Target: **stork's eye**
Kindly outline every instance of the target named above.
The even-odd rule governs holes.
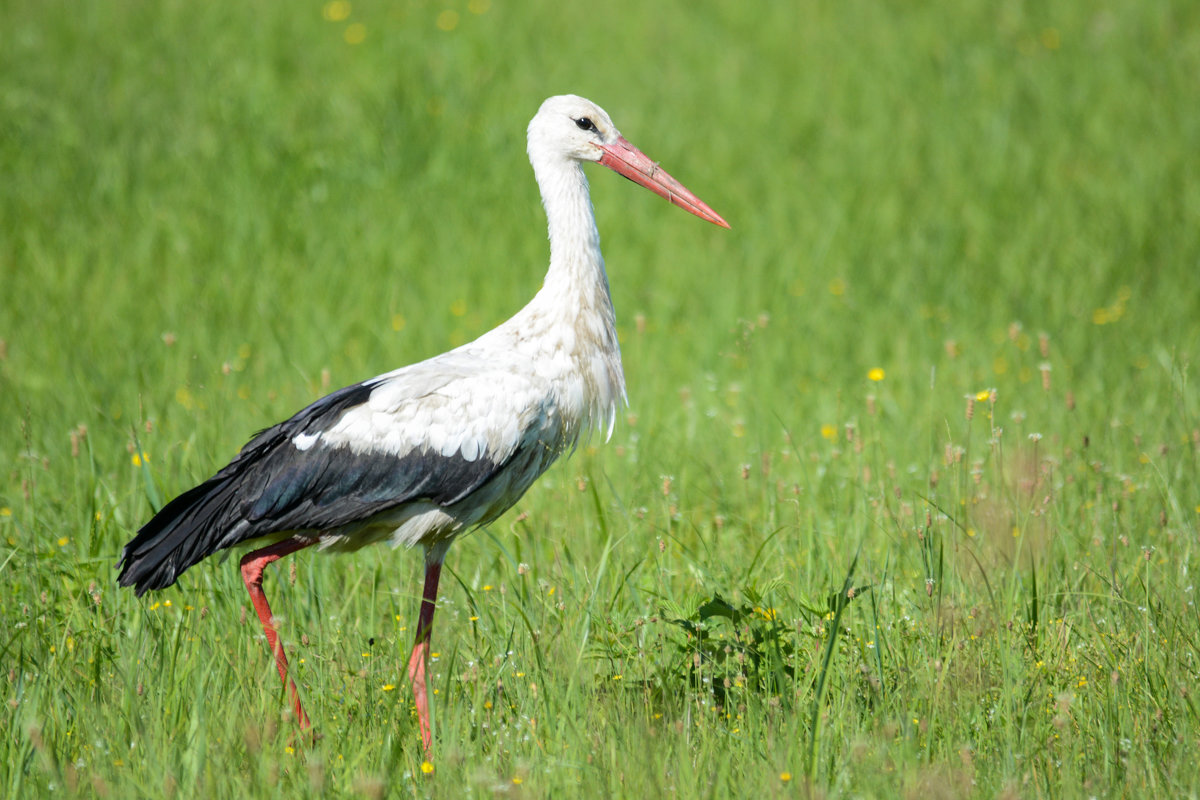
[[[583,117],[575,120],[577,127],[584,131],[597,132],[597,128],[591,119],[587,117]]]

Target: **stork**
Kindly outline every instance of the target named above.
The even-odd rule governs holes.
[[[583,164],[596,161],[707,221],[728,228],[725,220],[624,138],[603,109],[582,97],[567,95],[547,98],[527,128],[528,151],[548,220],[551,261],[542,287],[528,304],[500,326],[456,349],[334,392],[255,436],[225,468],[164,506],[122,550],[118,581],[141,594],[173,585],[184,571],[213,553],[248,542],[260,545],[241,558],[240,571],[301,729],[310,727],[262,586],[266,565],[311,545],[327,551],[352,551],[374,542],[423,547],[425,574],[414,644],[408,664],[424,751],[432,754],[426,673],[441,568],[449,546],[459,535],[493,521],[517,502],[533,482],[586,432],[600,426],[610,435],[625,389],[614,314]]]

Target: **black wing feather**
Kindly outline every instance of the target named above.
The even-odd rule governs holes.
[[[121,586],[134,586],[138,595],[172,585],[186,569],[213,553],[253,538],[290,531],[325,531],[364,521],[407,502],[423,498],[446,506],[460,500],[487,482],[505,464],[481,457],[469,462],[458,453],[451,456],[414,450],[402,457],[386,453],[358,453],[345,446],[330,447],[320,443],[299,451],[291,441],[299,434],[315,435],[334,425],[346,411],[367,401],[377,381],[350,386],[317,401],[288,420],[257,434],[228,465],[207,481],[173,499],[152,518],[124,548],[118,579]]]

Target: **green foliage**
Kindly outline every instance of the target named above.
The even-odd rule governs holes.
[[[849,3],[516,6],[491,2],[67,3],[6,4],[0,31],[0,402],[0,785],[5,796],[969,796],[1193,796],[1199,793],[1195,576],[1200,528],[1200,405],[1194,384],[1200,334],[1200,97],[1200,6],[1179,2],[964,3],[952,8]],[[608,443],[596,437],[545,476],[508,516],[451,549],[434,635],[436,770],[426,775],[404,669],[420,599],[419,557],[377,548],[337,559],[305,552],[268,571],[267,586],[317,738],[298,736],[234,564],[216,557],[190,570],[175,588],[139,599],[113,583],[119,551],[155,507],[218,469],[252,434],[332,389],[461,344],[512,314],[537,288],[546,260],[543,219],[524,152],[524,128],[544,96],[571,90],[606,106],[624,133],[732,222],[730,232],[705,225],[601,170],[590,173],[620,328],[631,405]]]
[[[727,705],[729,688],[747,686],[752,690],[778,695],[791,684],[795,674],[794,659],[796,652],[793,630],[779,618],[774,609],[748,603],[737,608],[716,594],[688,617],[668,620],[684,632],[686,639],[677,646],[681,660],[670,683],[677,686],[680,678],[686,679],[693,687],[711,692],[720,706]],[[714,636],[714,623],[724,621],[721,632]]]

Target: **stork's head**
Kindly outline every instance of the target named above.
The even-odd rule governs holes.
[[[548,98],[528,126],[528,153],[536,168],[541,160],[557,161],[598,162],[682,208],[710,222],[728,228],[724,219],[623,137],[605,111],[593,102],[575,95],[562,95]]]
[[[560,95],[546,99],[528,126],[528,147],[532,158],[536,150],[540,154],[551,154],[580,161],[599,161],[603,155],[602,147],[616,142],[621,136],[607,113],[597,105],[586,99],[575,95]]]

